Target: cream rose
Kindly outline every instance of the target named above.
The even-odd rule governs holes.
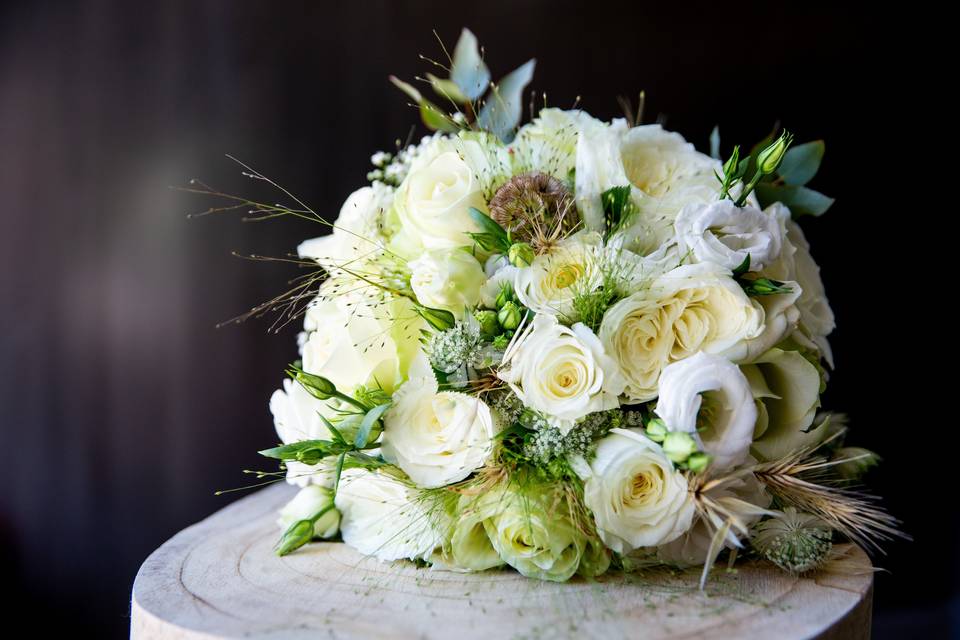
[[[419,302],[428,307],[448,310],[458,317],[462,315],[465,309],[473,309],[480,301],[480,290],[486,280],[485,272],[477,259],[464,250],[433,250],[424,252],[421,257],[408,263],[412,274],[410,281],[411,287]]]
[[[608,547],[619,553],[625,553],[640,547],[662,545],[682,535],[690,526],[695,511],[685,477],[675,470],[658,445],[639,433],[631,430],[613,429],[608,436],[599,441],[595,456],[588,466],[578,465],[584,476],[584,502],[593,513],[599,534]]]
[[[548,420],[564,432],[569,431],[577,420],[591,413],[619,407],[618,397],[625,386],[616,363],[605,351],[600,341],[587,326],[578,323],[569,328],[559,324],[554,316],[539,314],[534,319],[531,330],[520,341],[509,357],[508,367],[499,370],[498,376],[508,384],[525,405],[544,414]]]
[[[327,378],[344,394],[352,394],[359,385],[378,386],[389,394],[404,378],[410,363],[415,355],[420,352],[419,332],[422,322],[413,310],[410,301],[400,298],[386,302],[368,296],[362,292],[321,288],[321,295],[310,306],[306,313],[305,328],[309,334],[302,351],[303,368],[307,372]]]
[[[601,284],[600,261],[602,257],[602,241],[599,234],[591,232],[580,232],[563,241],[547,253],[537,256],[529,266],[518,270],[515,275],[514,287],[517,296],[523,305],[539,314],[559,315],[569,320],[574,319],[573,301],[576,295],[592,290]]]
[[[361,553],[386,561],[402,559],[427,559],[442,546],[451,525],[450,518],[443,509],[430,508],[420,492],[402,481],[382,472],[371,472],[360,469],[348,469],[343,472],[335,499],[336,506],[341,514],[341,532],[344,542]]]
[[[752,440],[757,417],[757,410],[748,381],[737,366],[722,357],[701,352],[665,367],[660,378],[660,392],[655,411],[670,431],[682,431],[690,433],[703,449],[713,457],[712,467],[722,470],[736,466],[746,459]]]
[[[656,398],[662,369],[670,363],[683,359],[699,351],[721,354],[738,347],[740,343],[760,336],[765,328],[763,307],[749,299],[727,271],[715,265],[705,263],[678,267],[656,279],[648,290],[638,292],[616,303],[605,313],[598,334],[607,353],[617,360],[626,380],[625,396],[632,401],[646,401]]]
[[[302,520],[311,519],[318,513],[333,503],[333,494],[328,488],[312,485],[301,489],[293,499],[280,510],[277,524],[284,531],[295,523]],[[330,509],[314,523],[314,536],[321,538],[330,538],[338,532],[340,520],[340,514],[334,509]]]
[[[425,357],[420,356],[411,368],[410,379],[394,393],[392,407],[386,412],[381,452],[386,460],[396,464],[418,485],[425,488],[441,487],[462,480],[488,461],[493,450],[494,436],[499,432],[499,426],[488,406],[478,398],[466,394],[447,391],[439,392],[436,378]]]
[[[786,218],[779,207],[763,211],[751,205],[737,207],[729,198],[705,204],[689,204],[681,210],[674,223],[680,254],[692,253],[698,262],[711,262],[731,270],[738,268],[750,256],[750,271],[759,271],[776,260],[780,255],[785,229]]]
[[[396,211],[404,234],[425,249],[451,249],[470,246],[474,242],[466,233],[480,230],[469,214],[470,207],[486,212],[487,208],[482,184],[473,170],[456,150],[450,150],[441,153],[418,168],[413,169],[398,189],[396,200]]]

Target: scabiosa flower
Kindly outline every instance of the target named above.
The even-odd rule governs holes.
[[[558,241],[572,233],[580,223],[572,195],[561,181],[545,173],[531,172],[515,176],[498,189],[489,204],[490,216],[505,229],[509,230],[513,239],[529,243],[538,254],[545,251]]]
[[[786,571],[797,574],[807,572],[817,568],[824,562],[832,548],[832,531],[818,516],[799,512],[794,507],[787,507],[779,516],[762,521],[756,528],[756,534],[752,542],[755,549],[765,558]]]

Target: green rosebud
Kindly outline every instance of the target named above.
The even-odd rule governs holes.
[[[516,304],[512,302],[508,302],[499,310],[497,317],[500,324],[504,329],[511,330],[516,329],[519,325],[522,319],[522,315],[520,307]]]
[[[309,519],[304,519],[296,522],[287,529],[276,546],[275,551],[278,556],[282,556],[288,554],[306,544],[313,538],[314,532],[314,522]]]
[[[664,454],[674,463],[684,463],[691,455],[697,451],[697,445],[695,441],[688,433],[680,431],[668,432],[664,440],[662,446]]]
[[[687,468],[694,473],[700,473],[706,470],[713,458],[708,454],[699,451],[690,455],[687,461]]]
[[[647,424],[645,428],[646,434],[649,438],[655,442],[662,443],[667,435],[668,434],[668,430],[664,422],[659,418],[652,418]]]
[[[496,298],[495,303],[497,309],[501,309],[506,304],[514,300],[514,294],[512,286],[509,282],[503,282],[501,286],[500,290]]]
[[[785,130],[779,138],[760,152],[757,158],[757,167],[760,172],[765,175],[769,175],[775,172],[779,166],[788,148],[792,142],[794,136]]]
[[[486,338],[491,339],[498,335],[500,327],[497,318],[497,312],[490,310],[478,310],[473,314],[480,326],[481,335]]]
[[[508,251],[508,260],[513,266],[521,268],[530,266],[535,257],[535,253],[533,249],[528,243],[522,242],[511,245]]]

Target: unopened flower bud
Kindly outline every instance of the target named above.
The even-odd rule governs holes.
[[[646,434],[650,439],[661,444],[663,442],[668,433],[665,423],[660,418],[652,418],[647,424],[645,428]]]
[[[761,151],[757,158],[757,169],[766,176],[776,171],[793,139],[793,135],[785,130],[778,139]]]
[[[512,244],[508,251],[508,260],[514,267],[522,268],[530,266],[535,257],[535,253],[532,247],[528,244],[524,242]]]
[[[735,174],[738,168],[739,160],[739,146],[735,146],[730,157],[723,166],[724,176],[731,176]]]
[[[337,392],[335,385],[329,380],[323,377],[308,373],[301,370],[297,372],[295,378],[309,393],[318,399],[322,400],[326,400],[335,396]]]
[[[449,311],[441,309],[436,309],[418,305],[415,307],[416,311],[429,325],[435,329],[442,331],[452,328],[456,323],[454,315]]]
[[[282,556],[292,552],[307,543],[313,538],[314,532],[314,522],[308,519],[304,519],[296,522],[286,530],[275,548],[277,555]]]
[[[681,463],[687,460],[693,453],[697,451],[697,445],[693,438],[686,432],[678,431],[667,433],[662,445],[664,453],[669,459],[675,463]]]
[[[499,333],[499,325],[497,317],[497,312],[490,310],[477,310],[474,315],[480,326],[481,335],[487,338],[491,339]]]
[[[501,286],[500,290],[496,298],[495,303],[497,309],[501,309],[508,302],[512,301],[514,296],[513,287],[509,282],[504,282]]]
[[[520,309],[514,302],[507,302],[500,310],[497,317],[500,324],[504,329],[511,330],[516,329],[519,325],[522,319],[522,314]]]
[[[687,468],[694,473],[700,473],[707,469],[712,459],[710,455],[699,451],[690,455],[687,461]]]

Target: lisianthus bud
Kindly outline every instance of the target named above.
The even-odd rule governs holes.
[[[660,418],[652,418],[647,424],[645,428],[647,436],[652,440],[659,443],[663,442],[668,433],[665,423]]]
[[[724,176],[731,176],[736,173],[739,162],[739,146],[735,146],[730,157],[723,166]]]
[[[708,467],[712,459],[709,454],[702,452],[696,452],[691,454],[687,460],[687,468],[694,473],[701,473]]]
[[[321,400],[326,400],[335,396],[337,392],[335,385],[329,380],[323,377],[307,373],[301,370],[296,372],[295,379],[312,395]]]
[[[296,522],[287,529],[278,543],[275,549],[277,555],[282,556],[288,554],[307,543],[311,540],[314,534],[314,522],[308,519],[304,519]]]
[[[686,432],[679,431],[675,431],[667,434],[663,441],[662,446],[664,454],[674,463],[681,463],[687,460],[693,453],[697,451],[697,445],[693,438]]]
[[[473,313],[480,326],[481,335],[491,339],[499,333],[499,324],[497,318],[497,312],[490,310],[479,310]]]
[[[757,167],[759,171],[765,175],[773,174],[779,166],[785,154],[793,139],[793,135],[785,130],[778,139],[761,151],[757,158]]]
[[[454,315],[449,311],[441,309],[435,309],[419,305],[415,307],[416,312],[433,328],[441,331],[452,328],[456,323]]]
[[[524,242],[520,242],[510,246],[508,253],[508,258],[511,264],[519,268],[529,267],[535,256],[533,248],[528,244]]]
[[[507,302],[500,310],[497,317],[500,324],[504,329],[511,330],[516,329],[519,325],[522,319],[522,314],[520,308],[514,302]]]
[[[514,293],[512,285],[508,282],[504,282],[501,287],[500,291],[497,296],[495,302],[497,309],[501,309],[508,302],[512,301],[514,297]]]

